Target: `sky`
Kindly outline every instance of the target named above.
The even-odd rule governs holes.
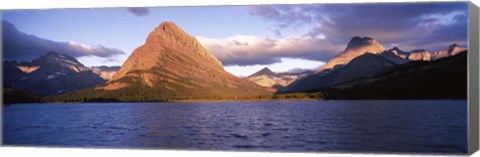
[[[403,50],[425,49],[431,52],[447,49],[449,45],[456,43],[466,47],[468,32],[468,3],[464,2],[438,3],[330,4],[304,5],[223,6],[134,8],[58,9],[36,10],[2,10],[2,22],[3,54],[4,60],[21,60],[28,61],[38,57],[49,51],[57,51],[74,57],[87,66],[113,65],[121,65],[133,51],[144,43],[149,33],[163,21],[171,21],[193,36],[225,65],[226,70],[237,76],[247,76],[265,67],[277,72],[283,72],[293,69],[317,69],[345,48],[353,36],[368,36],[376,39],[387,49],[398,47]]]

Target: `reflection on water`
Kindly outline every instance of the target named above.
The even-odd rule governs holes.
[[[4,144],[9,145],[33,146],[90,147],[141,148],[179,149],[281,151],[378,152],[434,152],[467,153],[467,134],[466,101],[289,101],[284,102],[239,102],[205,103],[99,103],[77,104],[23,104],[4,107]]]

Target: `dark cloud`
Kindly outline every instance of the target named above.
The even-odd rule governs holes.
[[[148,8],[128,8],[128,11],[131,13],[135,14],[135,15],[140,17],[141,16],[145,16],[149,15],[150,12]]]
[[[281,58],[297,58],[327,62],[334,56],[345,49],[351,38],[355,36],[369,36],[375,38],[388,49],[397,46],[404,50],[423,49],[434,51],[447,49],[449,45],[456,43],[466,46],[468,20],[467,3],[461,2],[454,3],[423,3],[357,4],[292,5],[258,6],[252,8],[251,13],[275,24],[270,29],[272,36],[252,36],[238,35],[222,39],[198,38],[201,43],[226,65],[237,65],[241,66],[252,65],[266,65],[281,62]]]
[[[345,44],[354,36],[369,36],[375,38],[384,45],[396,45],[400,47],[415,47],[433,50],[445,49],[445,43],[466,43],[467,39],[468,11],[468,6],[466,2],[443,2],[441,3],[416,3],[364,4],[335,4],[313,5],[287,5],[254,7],[251,12],[252,15],[260,16],[265,19],[276,23],[276,29],[293,28],[301,26],[311,26],[305,35],[324,35],[330,43]]]
[[[3,56],[5,60],[17,60],[26,61],[31,60],[40,56],[50,51],[54,51],[68,55],[74,57],[91,56],[95,56],[105,58],[109,58],[117,55],[126,54],[122,51],[117,49],[105,47],[101,45],[89,45],[80,43],[72,42],[59,42],[41,38],[36,36],[27,34],[19,31],[14,25],[7,21],[2,21],[2,28]]]

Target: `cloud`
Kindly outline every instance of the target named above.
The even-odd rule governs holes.
[[[103,58],[115,57],[113,56],[125,54],[124,52],[118,49],[105,47],[101,45],[92,45],[84,44],[72,41],[66,42],[61,42],[45,39],[32,35],[27,34],[19,31],[14,25],[7,21],[2,21],[3,56],[5,60],[15,60],[28,61],[38,57],[50,51],[54,51],[68,55],[74,57],[91,56],[95,56]]]
[[[346,4],[298,5],[256,6],[251,8],[251,15],[258,16],[274,24],[270,29],[272,36],[237,35],[221,39],[214,39],[202,37],[197,37],[201,43],[227,66],[232,65],[244,66],[253,65],[268,65],[281,62],[281,58],[298,58],[326,62],[345,48],[352,37],[357,36],[369,36],[376,39],[387,48],[399,47],[404,50],[423,49],[434,51],[447,49],[450,44],[457,43],[463,46],[467,44],[468,7],[466,3],[414,3],[392,4],[358,4],[354,5]]]
[[[291,36],[280,38],[274,38],[267,36],[238,35],[222,39],[213,39],[201,37],[196,38],[226,66],[233,65],[245,66],[248,65],[266,65],[281,62],[281,58],[298,58],[311,60],[324,61],[332,57],[338,49],[342,49],[344,45],[329,43],[321,36]]]
[[[466,44],[467,40],[468,10],[468,6],[466,2],[449,2],[445,3],[417,3],[363,4],[335,4],[313,5],[289,5],[267,6],[257,6],[252,8],[251,14],[262,18],[268,21],[273,21],[275,25],[273,30],[278,31],[284,30],[287,28],[295,28],[308,27],[309,29],[304,34],[313,36],[323,35],[328,42],[338,44],[342,43],[345,44],[354,36],[369,36],[375,38],[388,48],[388,45],[397,45],[400,47],[413,47],[434,50],[444,49],[449,45],[444,43],[453,43]]]
[[[141,16],[145,16],[149,15],[150,12],[148,8],[128,8],[128,10],[129,12],[134,14],[135,15],[139,17]]]

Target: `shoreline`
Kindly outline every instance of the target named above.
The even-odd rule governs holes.
[[[121,101],[101,102],[97,102],[93,101],[89,102],[26,102],[14,103],[2,104],[4,107],[22,104],[46,104],[50,103],[59,104],[77,104],[100,103],[153,103],[209,103],[236,102],[276,102],[299,101],[467,101],[467,99],[270,99],[266,100],[234,100],[236,101],[228,100],[190,100],[168,101]]]

